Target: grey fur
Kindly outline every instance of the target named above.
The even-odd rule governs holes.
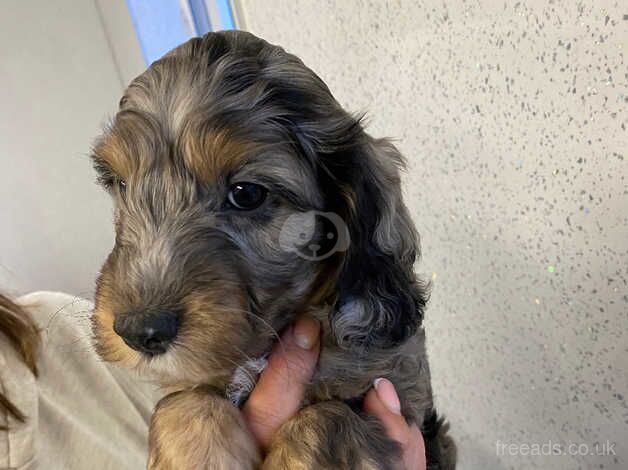
[[[307,392],[302,420],[298,414],[287,426],[275,448],[291,447],[290,459],[311,468],[389,468],[397,457],[394,444],[384,436],[378,424],[357,414],[341,402],[362,398],[376,377],[388,377],[397,387],[405,417],[422,425],[433,415],[432,391],[421,323],[428,290],[414,275],[413,265],[419,253],[418,238],[402,199],[399,172],[404,159],[390,142],[368,137],[359,120],[342,110],[323,82],[296,57],[245,32],[224,32],[193,39],[162,57],[128,87],[113,123],[94,147],[94,160],[102,181],[115,198],[116,244],[99,277],[94,324],[96,344],[104,358],[155,371],[162,384],[182,388],[204,385],[224,395],[236,371],[268,352],[277,334],[299,314],[308,311],[322,322],[323,344],[318,370]],[[163,357],[149,360],[127,351],[107,328],[107,318],[128,311],[148,311],[166,308],[181,310],[183,321],[177,342]],[[349,248],[321,261],[306,261],[279,243],[282,226],[291,216],[310,210],[334,212],[346,222],[350,233]],[[268,199],[260,208],[247,214],[225,206],[229,184],[243,181],[260,183],[270,188]],[[454,468],[455,448],[442,427],[426,437],[432,468]],[[320,436],[320,446],[301,446],[291,428],[305,432],[304,427]],[[339,452],[321,447],[332,439]]]

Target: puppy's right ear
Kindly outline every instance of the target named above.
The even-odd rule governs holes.
[[[427,286],[418,281],[414,272],[414,263],[419,253],[418,237],[409,214],[402,200],[399,169],[403,167],[403,158],[395,147],[386,140],[376,140],[363,133],[361,142],[348,157],[353,159],[346,174],[338,173],[346,181],[337,183],[345,186],[340,190],[344,203],[343,216],[348,225],[350,236],[350,245],[344,259],[339,280],[337,307],[331,315],[331,326],[337,341],[340,346],[369,348],[373,347],[386,348],[396,346],[414,334],[422,322],[424,308],[427,300]]]
[[[391,143],[384,139],[374,139],[364,132],[361,121],[343,111],[324,84],[314,75],[316,86],[308,85],[316,91],[296,100],[294,91],[287,103],[316,103],[315,111],[306,119],[295,120],[290,128],[302,153],[308,157],[317,171],[317,182],[325,195],[327,211],[338,214],[347,225],[349,233],[349,248],[342,255],[336,295],[336,307],[330,315],[330,325],[337,342],[341,347],[362,348],[389,348],[400,344],[416,332],[422,321],[424,308],[427,301],[427,286],[417,280],[413,265],[419,253],[418,235],[402,199],[399,170],[404,167],[403,157]]]

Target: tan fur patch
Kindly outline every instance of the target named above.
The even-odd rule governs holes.
[[[105,361],[119,363],[127,367],[137,367],[140,361],[140,354],[127,346],[124,342],[121,337],[117,335],[113,329],[114,317],[113,307],[111,302],[112,296],[106,281],[102,280],[99,283],[97,302],[92,318],[92,329],[94,336],[94,343],[97,352]]]
[[[248,142],[235,138],[226,128],[208,131],[199,137],[198,132],[185,132],[182,138],[183,158],[188,169],[203,183],[210,184],[216,181],[243,166],[247,159],[253,156],[260,146],[252,142]]]
[[[260,461],[259,451],[238,410],[225,400],[214,395],[208,387],[198,387],[194,389],[178,392],[167,396],[158,403],[152,418],[149,433],[149,458],[147,468],[151,470],[213,469],[240,469],[244,470],[256,468]]]
[[[370,470],[383,468],[370,451],[370,446],[377,437],[369,432],[368,425],[344,404],[339,402],[327,401],[303,408],[298,414],[281,427],[262,465],[264,470],[312,470],[321,468],[343,470]],[[398,458],[399,456],[389,455],[388,457]]]
[[[163,158],[168,149],[159,123],[153,115],[135,111],[126,110],[118,113],[115,120],[94,147],[93,152],[97,158],[108,164],[115,173],[123,179],[126,179],[135,172],[142,172],[150,168],[157,159]]]

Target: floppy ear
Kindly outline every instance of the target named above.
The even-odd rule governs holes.
[[[421,323],[427,298],[427,287],[418,282],[412,266],[419,253],[418,237],[406,208],[402,201],[399,171],[403,166],[403,157],[389,141],[373,139],[364,132],[360,119],[347,114],[335,100],[326,85],[312,72],[300,63],[293,64],[294,71],[282,81],[275,81],[274,100],[282,105],[283,113],[279,125],[287,126],[296,146],[317,171],[317,180],[326,199],[326,210],[338,214],[348,225],[350,240],[348,250],[334,258],[342,257],[338,283],[336,307],[330,315],[331,328],[339,345],[349,347],[393,347],[414,334]],[[285,63],[282,69],[289,71]]]
[[[413,265],[419,253],[418,235],[402,199],[399,174],[404,165],[403,157],[391,143],[383,139],[377,140],[363,134],[362,143],[350,151],[352,164],[347,167],[345,186],[341,191],[345,204],[344,218],[348,224],[351,240],[342,265],[339,281],[337,305],[330,318],[333,333],[341,346],[376,347],[384,348],[396,346],[414,334],[421,323],[427,298],[427,287],[418,281],[414,272]]]

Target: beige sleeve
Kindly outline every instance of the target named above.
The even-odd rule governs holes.
[[[0,431],[0,469],[7,467],[21,470],[35,468],[74,470],[103,470],[144,469],[146,464],[148,423],[158,396],[155,387],[127,372],[105,363],[94,352],[91,341],[90,318],[93,306],[90,302],[61,293],[39,292],[19,298],[18,303],[25,307],[42,330],[42,349],[38,359],[39,376],[36,380],[20,360],[4,338],[0,337],[0,349],[5,365],[0,368],[0,375],[5,392],[29,418],[26,424],[9,421],[10,432]],[[0,420],[7,420],[6,414]]]
[[[6,336],[0,333],[0,392],[12,402],[27,418],[26,422],[22,423],[12,417],[4,410],[0,411],[0,427],[9,429],[0,431],[0,469],[9,468],[22,470],[34,468],[34,461],[36,445],[36,425],[38,421],[38,391],[34,376],[24,364]]]

